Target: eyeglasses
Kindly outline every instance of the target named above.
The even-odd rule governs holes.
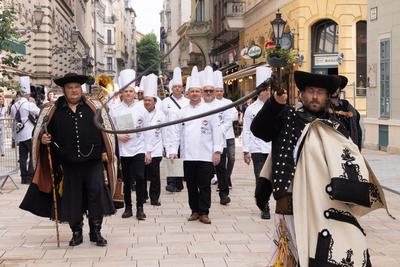
[[[211,94],[215,91],[213,90],[204,90],[203,89],[204,93]]]

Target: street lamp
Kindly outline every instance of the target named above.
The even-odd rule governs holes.
[[[276,44],[276,48],[280,48],[280,41],[282,37],[286,23],[286,21],[281,18],[282,13],[281,15],[278,8],[277,14],[276,12],[276,17],[271,23],[273,29],[273,33]]]
[[[33,12],[33,16],[34,24],[36,25],[38,32],[44,17],[44,12],[41,8],[40,6],[36,6]]]

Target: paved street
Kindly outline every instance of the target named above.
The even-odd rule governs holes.
[[[121,210],[114,216],[105,219],[103,233],[110,244],[102,249],[89,243],[87,224],[84,229],[84,243],[77,247],[72,248],[67,245],[71,235],[68,225],[60,225],[61,247],[57,249],[53,222],[43,218],[36,217],[17,208],[28,186],[20,186],[19,190],[10,191],[12,184],[7,182],[5,194],[0,195],[0,266],[55,266],[59,267],[70,266],[114,266],[162,267],[173,266],[217,266],[266,266],[271,255],[271,239],[272,221],[261,220],[253,199],[254,179],[251,168],[244,165],[240,153],[237,153],[237,160],[233,176],[233,189],[231,193],[232,202],[227,208],[219,204],[215,186],[213,186],[213,201],[210,214],[212,225],[206,225],[196,222],[189,222],[185,219],[189,214],[186,191],[173,194],[166,192],[163,187],[161,199],[162,207],[155,207],[145,204],[147,220],[139,222],[133,218],[121,219]],[[400,266],[400,223],[389,218],[382,209],[362,218],[361,223],[367,231],[373,267]],[[390,175],[390,179],[385,181],[386,185],[396,184],[394,180],[400,180],[400,157],[394,157],[382,152],[364,151],[379,175]],[[400,218],[400,196],[385,190],[391,212],[395,217]],[[374,166],[384,158],[384,163]],[[19,177],[14,176],[15,182],[19,181]]]

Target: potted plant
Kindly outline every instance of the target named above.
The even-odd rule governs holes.
[[[273,42],[272,41],[268,41],[265,45],[265,49],[267,61],[271,67],[278,68],[284,67],[291,63],[295,61],[295,55],[293,54],[289,51],[282,48],[277,48]]]

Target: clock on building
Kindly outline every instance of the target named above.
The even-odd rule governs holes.
[[[289,33],[286,32],[282,34],[282,37],[280,41],[280,45],[282,49],[289,50],[293,47],[293,36]]]

